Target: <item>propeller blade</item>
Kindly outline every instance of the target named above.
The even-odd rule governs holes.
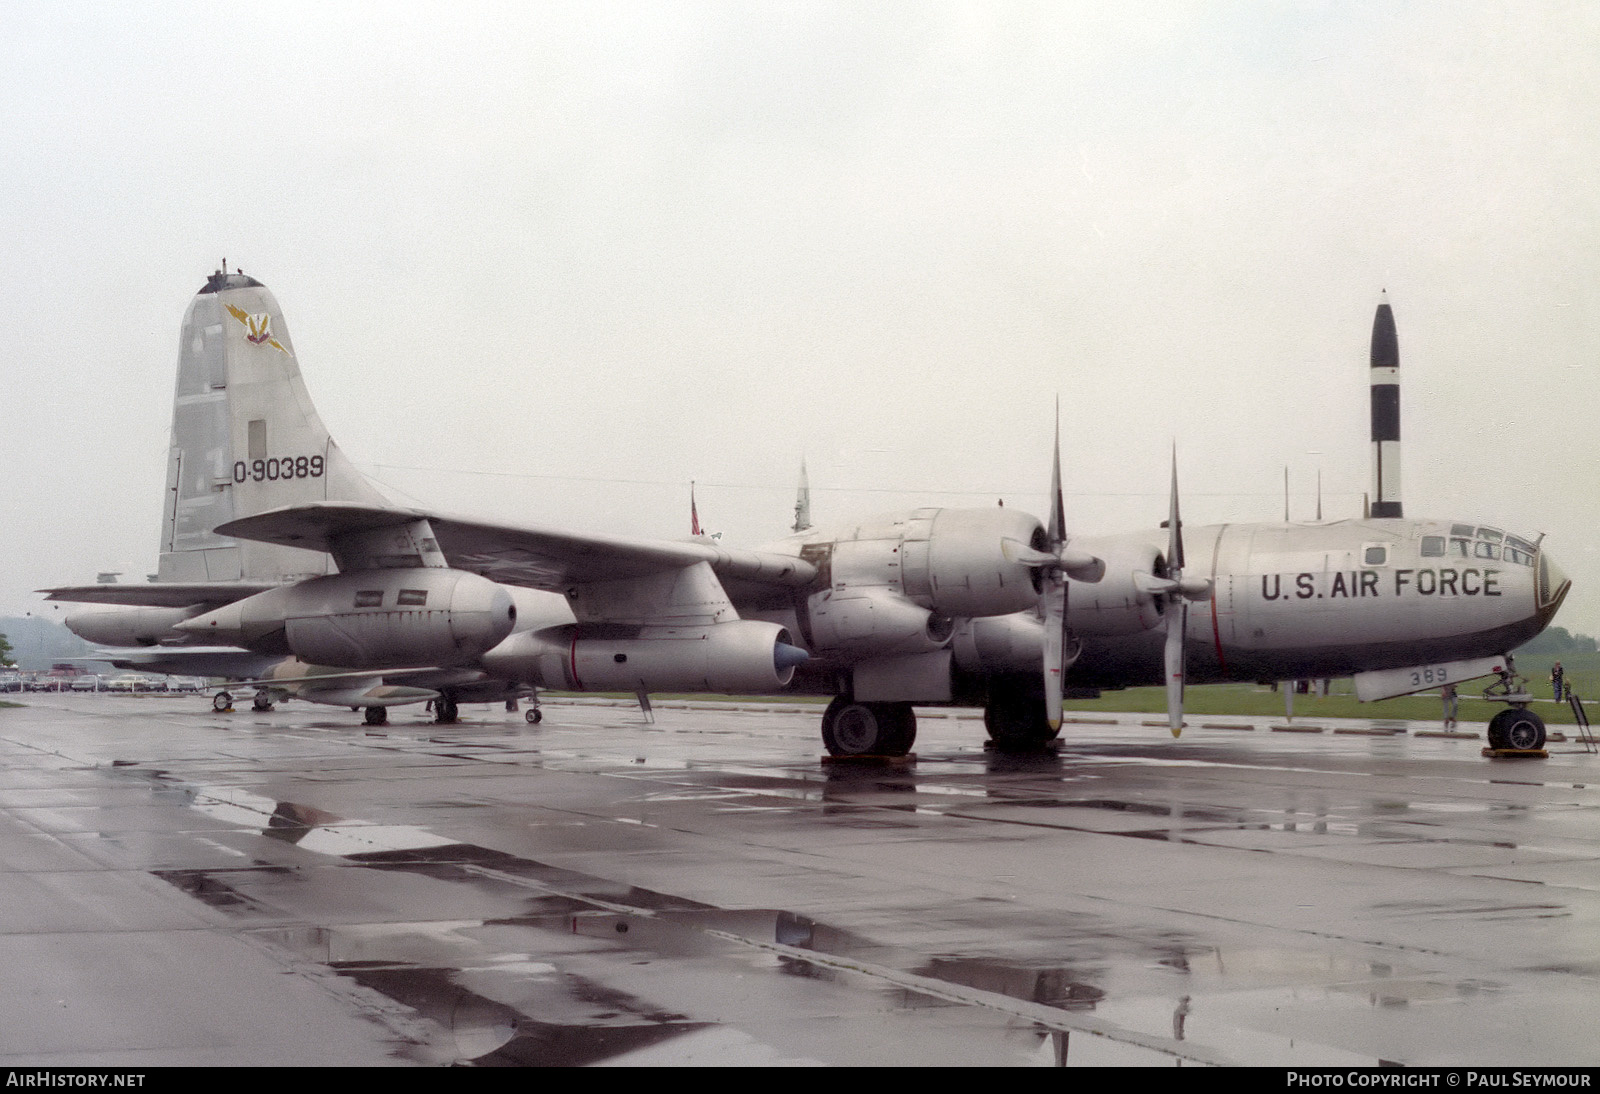
[[[1061,548],[1056,554],[1038,550],[1010,537],[1001,540],[1002,552],[1007,559],[1031,568],[1065,572],[1076,580],[1092,583],[1098,582],[1104,577],[1105,562],[1094,554],[1073,548]]]
[[[1183,707],[1185,676],[1185,660],[1184,637],[1188,607],[1186,602],[1178,600],[1168,605],[1164,657],[1168,721],[1170,731],[1175,738],[1180,736],[1183,725]]]
[[[1065,662],[1067,580],[1058,574],[1052,576],[1043,597],[1044,610],[1043,631],[1044,696],[1047,721],[1053,731],[1060,728],[1062,716],[1063,681]]]
[[[1056,401],[1055,426],[1050,504],[1051,508],[1047,534],[1051,550],[1058,552],[1066,542],[1065,519],[1061,475],[1060,446],[1060,415],[1058,394]]]
[[[1176,457],[1176,448],[1174,442],[1172,456],[1170,502],[1168,526],[1169,532],[1169,545],[1167,561],[1169,571],[1174,578],[1180,574],[1185,564],[1179,507],[1179,494]]]
[[[1087,552],[1070,548],[1063,548],[1059,553],[1059,561],[1062,568],[1072,579],[1088,583],[1098,583],[1104,576],[1106,567],[1103,560]]]
[[[1179,500],[1175,441],[1172,450],[1171,484],[1169,506],[1169,543],[1167,566],[1170,585],[1165,594],[1166,637],[1164,655],[1169,729],[1175,738],[1180,736],[1183,725],[1183,704],[1186,673],[1184,641],[1189,599],[1202,599],[1210,595],[1211,583],[1205,579],[1185,581],[1182,571],[1185,563]]]
[[[1179,588],[1179,583],[1168,578],[1158,577],[1143,571],[1136,571],[1133,575],[1133,581],[1136,588],[1153,596],[1163,596]]]

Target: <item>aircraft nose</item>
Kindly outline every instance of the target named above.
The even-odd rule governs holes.
[[[1562,569],[1551,558],[1548,552],[1541,549],[1537,559],[1536,606],[1541,622],[1547,625],[1557,612],[1571,584],[1570,580]]]

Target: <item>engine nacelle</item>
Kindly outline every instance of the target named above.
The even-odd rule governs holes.
[[[998,507],[990,509],[954,509],[926,508],[865,523],[832,542],[828,568],[829,582],[836,595],[875,585],[897,591],[912,602],[944,617],[1002,616],[1035,606],[1041,587],[1037,571],[1017,560],[1006,543],[1043,549],[1046,534],[1037,519],[1023,512]]]
[[[1043,624],[1037,613],[1027,612],[1005,616],[965,620],[957,629],[952,645],[956,666],[966,672],[988,674],[1040,674],[1043,666]]]
[[[141,607],[106,607],[97,609],[72,612],[65,617],[64,624],[69,630],[85,640],[106,646],[119,647],[152,646],[189,637],[173,628],[199,612],[195,608]]]
[[[310,663],[358,669],[411,666],[448,666],[474,660],[504,639],[515,623],[515,608],[508,590],[478,575],[444,568],[409,568],[390,570],[364,570],[313,579],[263,592],[177,625],[178,630],[217,644],[239,645],[261,653],[288,653]]]
[[[814,650],[844,655],[879,656],[933,652],[948,644],[954,629],[952,620],[909,600],[897,592],[881,586],[858,586],[832,589],[813,595],[808,604],[810,635]]]
[[[1165,563],[1159,550],[1152,545],[1110,538],[1098,539],[1085,537],[1074,541],[1074,545],[1101,558],[1106,566],[1102,579],[1096,583],[1070,582],[1068,593],[1068,623],[1072,632],[1081,636],[1110,636],[1136,634],[1160,625],[1163,617],[1156,599],[1136,586],[1136,573],[1165,575]]]
[[[493,675],[540,687],[578,691],[698,691],[729,693],[763,693],[781,690],[792,681],[795,665],[806,659],[805,652],[794,646],[788,630],[777,624],[755,620],[736,620],[703,627],[647,628],[636,637],[587,637],[581,625],[564,625],[515,634],[483,657],[481,666]]]

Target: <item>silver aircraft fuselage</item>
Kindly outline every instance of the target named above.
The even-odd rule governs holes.
[[[1189,683],[1275,680],[1332,676],[1504,655],[1543,630],[1558,609],[1570,582],[1537,542],[1484,525],[1435,520],[1370,519],[1314,523],[1231,524],[1185,527],[1187,574],[1211,579],[1212,598],[1188,606],[1184,630]],[[897,576],[904,545],[885,536],[874,560],[853,528],[845,537],[814,531],[765,549],[792,551],[818,564],[827,584],[785,607],[739,605],[742,612],[789,626],[813,655],[801,677],[820,687],[842,673],[874,672],[869,662],[897,656],[898,686],[909,701],[935,701],[940,697],[916,682],[936,679],[936,669],[918,674],[914,660],[950,651],[955,695],[972,695],[979,677],[1037,674],[1041,667],[1041,616],[1036,609],[941,622],[937,611],[914,612],[919,598]],[[1146,533],[1073,537],[1072,546],[1106,561],[1100,582],[1070,581],[1067,618],[1080,652],[1066,675],[1069,687],[1108,689],[1163,683],[1163,602],[1140,588],[1140,577],[1167,572],[1164,531]],[[856,617],[839,620],[854,605]]]

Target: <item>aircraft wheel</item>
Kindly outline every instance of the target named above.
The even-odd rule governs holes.
[[[259,692],[253,697],[252,704],[252,709],[256,712],[269,712],[274,709],[270,695],[264,692]]]
[[[832,701],[824,714],[822,728],[824,743],[830,754],[843,757],[871,755],[904,755],[909,749],[915,734],[915,720],[909,704],[889,703],[861,703],[844,696],[838,696]]]
[[[542,712],[536,708],[530,708],[525,713],[525,719],[528,724],[535,725],[539,724],[542,720]]]
[[[458,719],[458,705],[454,699],[446,696],[442,696],[435,702],[436,724],[454,724]]]
[[[1544,723],[1538,715],[1527,709],[1509,708],[1494,716],[1488,726],[1487,735],[1489,746],[1494,749],[1537,750],[1544,747],[1546,736]]]
[[[224,713],[231,709],[232,703],[232,697],[230,693],[225,690],[216,694],[213,698],[213,710],[218,713]]]
[[[376,706],[366,707],[365,718],[365,724],[372,726],[386,725],[389,719],[386,707]]]
[[[1049,727],[1042,697],[1026,692],[998,691],[992,694],[985,708],[984,721],[989,737],[1001,748],[1016,750],[1036,750],[1042,748],[1058,735],[1060,729]]]
[[[889,747],[889,755],[904,755],[910,752],[916,739],[917,725],[915,711],[910,703],[885,703],[875,705],[880,707],[890,724],[891,741]]]

